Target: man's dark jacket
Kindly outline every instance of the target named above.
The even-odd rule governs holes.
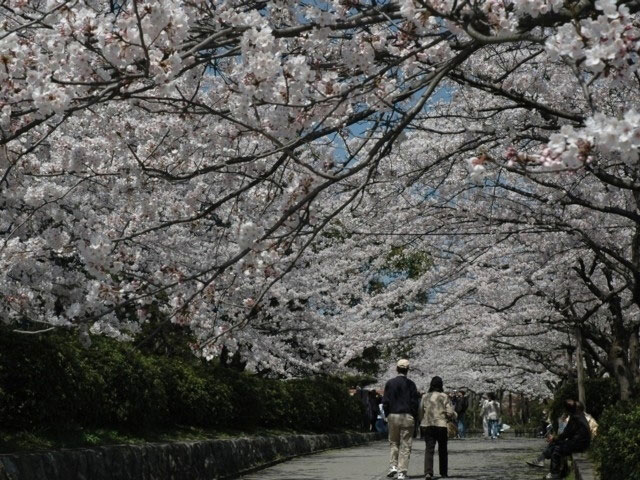
[[[418,409],[420,398],[415,383],[403,375],[400,375],[388,381],[385,386],[383,400],[382,400],[385,415],[407,413],[412,415],[417,418]]]
[[[466,396],[460,396],[462,397],[458,397],[457,402],[455,405],[455,410],[459,417],[465,413],[467,411],[468,407],[468,400]]]
[[[586,450],[589,446],[591,438],[590,428],[584,414],[580,413],[577,413],[570,416],[569,420],[564,430],[556,439],[556,443],[569,442],[575,447],[581,450]]]

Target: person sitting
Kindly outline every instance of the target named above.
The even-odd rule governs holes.
[[[568,414],[568,423],[562,432],[556,436],[552,436],[548,439],[549,443],[548,447],[543,451],[541,457],[534,462],[526,462],[530,465],[539,466],[545,457],[551,459],[550,471],[545,478],[549,480],[554,480],[563,478],[563,467],[567,456],[574,453],[583,452],[589,447],[591,439],[591,432],[581,403],[570,399],[565,401],[565,409]]]
[[[551,458],[551,453],[554,446],[552,442],[554,438],[553,431],[553,424],[549,423],[544,436],[548,444],[547,445],[534,461],[526,461],[527,465],[535,467],[544,468],[545,466],[545,459]],[[564,412],[557,418],[557,426],[558,424],[557,434],[561,435],[569,420],[569,413]]]

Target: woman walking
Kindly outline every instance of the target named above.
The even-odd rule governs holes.
[[[501,413],[501,409],[500,404],[496,399],[495,395],[491,391],[488,394],[488,402],[484,404],[482,415],[483,413],[483,417],[487,419],[490,439],[496,440],[499,435],[499,421]]]
[[[448,436],[447,425],[447,420],[456,421],[456,414],[449,398],[443,391],[443,381],[438,375],[432,378],[428,392],[422,397],[419,412],[421,429],[424,436],[426,445],[424,462],[425,480],[429,480],[433,478],[433,459],[436,441],[438,443],[439,465],[439,470],[440,476],[444,478],[448,477],[448,463],[447,440]]]

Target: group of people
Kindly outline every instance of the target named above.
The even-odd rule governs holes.
[[[447,422],[457,422],[458,416],[449,397],[443,390],[443,380],[438,376],[432,377],[427,394],[420,395],[414,382],[407,378],[409,367],[409,360],[402,359],[397,362],[396,368],[398,375],[386,383],[382,402],[383,410],[387,420],[391,450],[388,477],[397,476],[397,480],[405,480],[411,452],[415,421],[417,417],[425,443],[425,455],[424,459],[425,479],[433,479],[433,459],[436,443],[438,444],[439,462],[439,472],[441,477],[448,478],[448,460],[447,445],[448,435]]]
[[[397,476],[397,480],[406,480],[414,433],[414,428],[417,418],[425,444],[424,471],[426,480],[433,479],[434,473],[433,462],[436,443],[438,447],[439,474],[441,478],[448,478],[448,423],[458,423],[458,436],[464,437],[464,414],[469,406],[464,392],[455,392],[451,396],[444,392],[442,377],[436,376],[432,377],[427,394],[420,395],[414,382],[407,377],[410,365],[408,359],[400,359],[396,365],[397,375],[386,383],[381,404],[380,415],[386,420],[391,451],[388,477]],[[544,458],[551,459],[550,473],[544,478],[553,480],[563,478],[563,458],[572,453],[584,451],[589,446],[591,435],[589,423],[584,413],[584,408],[578,401],[568,400],[565,406],[568,415],[567,424],[559,435],[550,437],[548,446],[534,462],[526,462],[534,466],[544,466]],[[499,436],[500,412],[500,404],[493,393],[489,393],[481,404],[482,414],[487,423],[487,436],[494,440]]]
[[[481,403],[481,413],[483,421],[483,427],[485,432],[484,436],[494,440],[499,437],[501,428],[500,429],[501,421],[500,423],[501,413],[501,406],[492,392],[488,392]]]
[[[382,402],[383,397],[375,390],[367,390],[363,397],[363,401],[365,414],[365,427],[368,431],[382,433],[388,433],[388,428],[387,421]],[[468,399],[465,392],[455,390],[447,394],[457,416],[457,423],[449,421],[447,425],[449,433],[449,438],[464,438],[466,430],[465,415],[468,408]],[[414,438],[416,438],[420,432],[420,425],[417,420],[414,425]],[[422,399],[422,393],[418,394]]]

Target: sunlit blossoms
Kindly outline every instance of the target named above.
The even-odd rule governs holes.
[[[95,333],[129,339],[174,323],[192,331],[194,353],[213,359],[224,350],[240,353],[250,369],[277,376],[352,367],[368,348],[378,352],[374,362],[387,363],[400,347],[424,361],[423,374],[439,367],[454,375],[473,363],[479,367],[455,379],[479,386],[504,366],[539,388],[572,373],[568,364],[558,368],[534,352],[549,353],[577,327],[583,328],[590,362],[633,383],[637,335],[638,271],[636,194],[639,135],[637,68],[640,37],[637,2],[537,0],[457,2],[451,0],[329,1],[324,2],[211,0],[36,1],[10,0],[0,4],[0,309],[2,321],[19,329],[75,328],[86,346]],[[443,361],[429,364],[426,351],[441,351]]]
[[[557,56],[566,56],[573,61],[583,61],[587,70],[596,74],[600,73],[607,69],[611,70],[615,75],[630,75],[637,67],[638,52],[640,48],[640,31],[633,16],[629,13],[629,8],[623,4],[617,7],[617,2],[610,0],[595,2],[596,9],[602,12],[597,18],[582,20],[578,25],[566,24],[552,37],[547,41],[547,48],[553,58]]]

